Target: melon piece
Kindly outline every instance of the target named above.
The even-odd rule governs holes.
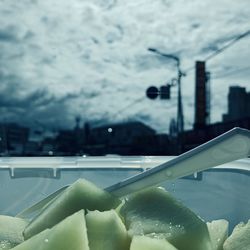
[[[89,250],[88,244],[87,231],[85,222],[85,218],[84,211],[82,210],[68,217],[52,228],[45,230],[31,238],[25,241],[19,245],[13,248],[13,250],[32,250],[36,249],[41,250]]]
[[[11,249],[18,250],[33,250],[37,249],[39,250],[43,249],[42,246],[47,240],[47,236],[48,237],[50,233],[50,229],[47,229],[27,240],[13,248]],[[41,249],[40,247],[41,245]]]
[[[6,240],[2,240],[1,242],[0,240],[0,250],[8,250],[14,247],[12,243]]]
[[[166,239],[179,250],[211,250],[212,247],[206,223],[193,212],[170,195],[167,191],[162,188],[150,188],[133,194],[129,197],[124,205],[120,210],[121,215],[124,217],[125,224],[128,230],[130,235],[141,235],[154,234]]]
[[[42,210],[31,222],[24,231],[24,238],[27,239],[40,232],[47,228],[51,228],[52,227],[68,216],[82,209],[94,210],[98,210],[102,211],[117,207],[120,201],[107,192],[99,188],[92,183],[84,179],[80,179],[70,186],[57,197]]]
[[[121,219],[115,211],[116,210],[112,210],[103,212],[97,211],[90,211],[86,216],[86,221],[88,237],[90,250],[128,250],[130,242],[127,231],[124,224],[122,223]]]
[[[167,241],[164,239],[156,239],[145,236],[134,236],[131,243],[130,250],[177,250],[177,248],[176,248]]]
[[[211,222],[207,222],[208,229],[211,241],[212,242],[213,250],[223,250],[223,244],[226,239],[227,239],[228,235],[229,222],[226,220],[220,219],[222,220],[215,220]]]
[[[23,236],[22,234],[24,229],[27,225],[28,223],[26,220],[14,217],[2,215],[0,215],[0,249],[9,249],[19,244],[24,241]]]
[[[242,223],[238,224],[234,229],[232,233],[229,237],[224,243],[223,248],[225,250],[249,250],[250,248],[250,219],[247,224]]]

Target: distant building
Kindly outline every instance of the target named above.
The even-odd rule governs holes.
[[[40,154],[41,149],[40,146],[40,142],[36,141],[30,141],[26,142],[26,143],[24,147],[24,152],[22,153],[26,156],[38,156],[36,155]]]
[[[166,134],[154,134],[156,135],[146,136],[140,136],[136,138],[133,144],[132,146],[131,144],[131,149],[130,153],[134,155],[175,155],[177,150],[176,145],[176,140],[175,140],[170,136]]]
[[[117,123],[115,124],[106,125],[93,128],[90,130],[89,143],[87,150],[89,154],[96,155],[114,154],[129,155],[134,154],[135,150],[138,150],[138,142],[139,138],[148,138],[155,135],[155,130],[146,125],[141,122],[134,121],[136,122]]]
[[[84,147],[87,143],[86,134],[86,128],[81,128],[78,126],[71,130],[62,130],[58,131],[58,135],[55,137],[54,146],[54,153],[58,154],[71,155],[75,155],[84,154]]]
[[[206,71],[206,66],[204,61],[196,61],[195,82],[195,116],[194,129],[198,129],[204,127],[210,123],[210,73]]]
[[[22,155],[24,152],[26,143],[28,142],[29,134],[29,128],[23,127],[17,124],[13,123],[0,123],[0,153],[3,154],[18,155]]]
[[[204,128],[193,130],[185,131],[182,136],[183,151],[186,151],[198,146],[199,145],[204,143],[222,134],[235,127],[239,127],[243,128],[250,129],[250,117],[245,117],[247,118],[237,119],[239,120],[230,121],[222,123],[217,123],[209,125]]]
[[[91,143],[95,144],[124,145],[131,145],[133,142],[135,137],[153,135],[155,134],[155,130],[154,130],[148,126],[141,122],[127,122],[125,123],[119,123],[101,126],[100,127],[92,128],[90,132],[90,137]]]
[[[48,156],[49,155],[57,155],[56,146],[56,139],[52,137],[46,137],[46,139],[45,137],[41,143],[41,150],[40,155]]]
[[[228,113],[223,115],[223,122],[227,122],[242,119],[240,118],[250,117],[250,92],[246,92],[246,88],[237,86],[233,86],[229,88],[228,101]]]

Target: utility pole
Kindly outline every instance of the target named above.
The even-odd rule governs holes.
[[[180,65],[180,58],[172,54],[165,54],[161,52],[154,48],[148,48],[148,51],[152,52],[163,57],[174,60],[176,62],[177,72],[177,78],[178,96],[177,115],[177,129],[178,135],[181,135],[184,130],[184,122],[183,107],[182,103],[181,84],[181,80],[184,75],[185,77],[185,75],[182,71]]]
[[[180,62],[179,57],[177,62],[178,76],[177,80],[178,88],[178,100],[177,117],[177,126],[178,134],[182,134],[184,130],[184,121],[183,108],[182,101],[181,84],[181,79],[184,74],[181,70],[180,67]]]

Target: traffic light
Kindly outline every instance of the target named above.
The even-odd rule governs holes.
[[[153,86],[149,87],[146,91],[146,95],[149,99],[153,99],[153,100],[157,98],[159,95],[160,99],[165,100],[169,100],[171,96],[170,95],[170,91],[171,85],[167,84],[162,86],[158,89],[157,87]]]
[[[156,99],[158,96],[159,95],[159,91],[157,87],[153,86],[149,87],[146,91],[146,96],[150,99]]]
[[[160,99],[164,99],[165,100],[170,99],[170,85],[168,84],[160,87],[160,91],[159,96],[160,94]]]

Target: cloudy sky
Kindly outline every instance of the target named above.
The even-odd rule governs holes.
[[[181,66],[184,71],[194,66],[196,60],[203,60],[236,37],[250,29],[250,0],[194,0],[190,1],[182,0],[81,0],[0,0],[0,121],[19,121],[29,125],[44,124],[51,128],[74,127],[76,114],[82,117],[82,122],[87,121],[95,123],[116,122],[134,119],[144,121],[159,132],[167,132],[170,119],[176,117],[177,89],[172,87],[172,99],[168,101],[157,100],[153,101],[145,97],[145,89],[152,85],[161,86],[177,75],[174,62],[151,53],[146,49],[150,47],[156,48],[164,53],[177,55],[181,60]],[[230,84],[246,87],[250,91],[250,34],[208,62],[207,70],[211,72],[211,122],[221,121],[221,115],[227,111],[227,95]],[[185,128],[190,128],[194,118],[194,70],[189,70],[182,83]]]

